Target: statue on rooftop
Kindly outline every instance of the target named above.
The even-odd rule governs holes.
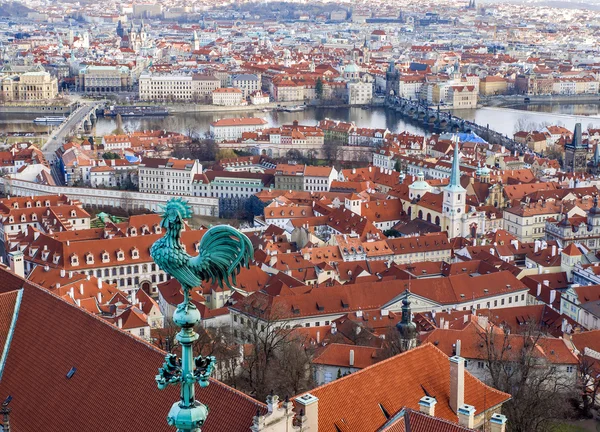
[[[206,231],[199,244],[199,255],[190,257],[181,241],[181,232],[184,227],[184,219],[191,217],[191,207],[181,198],[171,198],[163,208],[161,227],[166,230],[165,235],[155,242],[150,249],[151,256],[160,269],[179,281],[185,298],[173,314],[173,320],[181,329],[176,338],[182,346],[181,360],[173,354],[168,354],[155,379],[160,390],[170,385],[181,385],[181,398],[171,408],[167,417],[168,424],[176,427],[179,432],[188,431],[199,432],[208,415],[208,408],[195,399],[195,382],[202,387],[207,387],[216,359],[212,356],[201,356],[193,357],[192,345],[199,337],[194,328],[200,321],[201,317],[197,308],[190,300],[190,290],[201,285],[203,281],[217,283],[222,287],[224,283],[232,289],[242,265],[248,267],[253,257],[253,248],[247,236],[232,227],[225,225],[215,226]]]

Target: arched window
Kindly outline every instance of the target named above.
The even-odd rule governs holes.
[[[435,224],[439,226],[440,226],[440,220],[439,216],[436,216],[435,220]]]
[[[427,215],[427,222],[431,223],[431,215],[429,212]]]
[[[418,218],[421,219],[423,219],[423,214],[422,210],[419,210],[418,214]]]

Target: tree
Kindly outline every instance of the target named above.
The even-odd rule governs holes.
[[[316,82],[315,89],[315,93],[317,98],[320,100],[323,98],[323,92],[324,92],[322,79],[319,77]]]
[[[117,114],[115,118],[116,126],[117,127],[113,130],[113,134],[117,135],[121,135],[124,134],[123,123],[122,116],[119,114]]]
[[[528,323],[523,327],[518,335],[511,335],[508,329],[493,324],[480,334],[481,339],[480,346],[490,384],[497,389],[510,394],[512,398],[503,405],[503,412],[510,420],[508,427],[509,432],[542,432],[548,430],[553,420],[566,418],[570,410],[568,401],[573,394],[568,381],[557,370],[550,361],[540,354],[543,350],[543,341],[541,327],[536,323]]]
[[[598,360],[587,356],[583,353],[581,353],[578,366],[578,382],[579,392],[581,399],[581,414],[588,418],[592,416],[592,410],[596,405],[596,400],[600,393],[600,373]]]
[[[216,156],[216,160],[219,161],[223,159],[236,158],[237,156],[235,152],[231,149],[219,149]]]
[[[306,163],[306,159],[300,150],[292,149],[286,153],[286,157],[287,161],[292,161],[298,164],[304,164]]]
[[[274,311],[269,307],[261,310],[258,304],[253,306],[252,313],[246,315],[246,323],[241,336],[249,346],[241,366],[240,384],[245,391],[259,400],[265,400],[268,394],[272,391],[278,394],[297,394],[310,389],[312,384],[310,370],[310,363],[311,353],[304,348],[306,340],[290,329],[285,327],[280,319],[284,314]]]
[[[103,152],[102,158],[105,159],[111,160],[114,159],[121,159],[121,157],[119,154],[112,152],[105,152],[104,154]]]
[[[324,141],[323,151],[325,159],[330,163],[337,161],[341,158],[343,142],[338,139],[332,139]]]
[[[264,209],[267,204],[262,202],[256,195],[252,195],[245,203],[245,207],[247,218],[251,221],[253,221],[255,216],[262,216],[264,213]]]
[[[201,161],[215,161],[217,156],[218,146],[212,135],[206,134],[202,139],[196,138],[192,139],[191,142],[185,144],[179,145],[173,149],[172,155],[177,158],[184,158],[197,159]]]

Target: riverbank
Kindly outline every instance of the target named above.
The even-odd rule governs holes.
[[[322,108],[331,109],[350,108],[351,106],[347,104],[325,105],[305,105],[296,100],[291,102],[275,102],[266,104],[256,105],[230,106],[209,105],[191,104],[174,104],[160,105],[165,107],[170,114],[193,113],[205,113],[244,112],[271,111],[276,111],[280,108],[285,107],[293,107],[300,106],[305,108]],[[153,104],[144,104],[148,106]],[[143,105],[141,102],[139,105]]]
[[[595,104],[600,104],[600,94],[582,94],[578,95],[516,95],[496,96],[479,99],[478,107],[508,107],[516,105],[520,105],[527,103],[542,105],[547,104],[580,104],[584,103]],[[525,98],[529,98],[529,102],[525,102]]]
[[[4,105],[0,105],[0,113],[13,114],[32,114],[39,115],[37,114],[48,115],[69,115],[75,108],[75,104],[63,105],[31,105],[27,104],[23,105],[13,104],[8,104]]]

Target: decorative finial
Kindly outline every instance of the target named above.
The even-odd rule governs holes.
[[[167,417],[167,423],[177,428],[178,432],[199,432],[208,415],[208,407],[195,400],[195,384],[205,387],[209,385],[209,378],[215,367],[216,357],[199,355],[194,359],[192,345],[200,336],[193,329],[200,322],[201,316],[196,306],[190,299],[190,291],[205,281],[218,284],[222,287],[224,283],[233,290],[236,282],[235,275],[240,272],[242,266],[248,267],[253,257],[253,247],[246,235],[231,227],[224,225],[215,226],[205,232],[200,242],[198,255],[193,257],[187,253],[181,241],[181,232],[184,226],[184,220],[192,215],[191,207],[181,198],[171,198],[163,208],[161,227],[165,229],[165,235],[153,244],[150,251],[151,256],[160,269],[180,282],[185,299],[177,308],[173,315],[173,322],[181,328],[176,337],[182,347],[182,356],[178,359],[175,354],[168,354],[155,379],[160,390],[170,385],[181,385],[180,400],[173,405]]]

